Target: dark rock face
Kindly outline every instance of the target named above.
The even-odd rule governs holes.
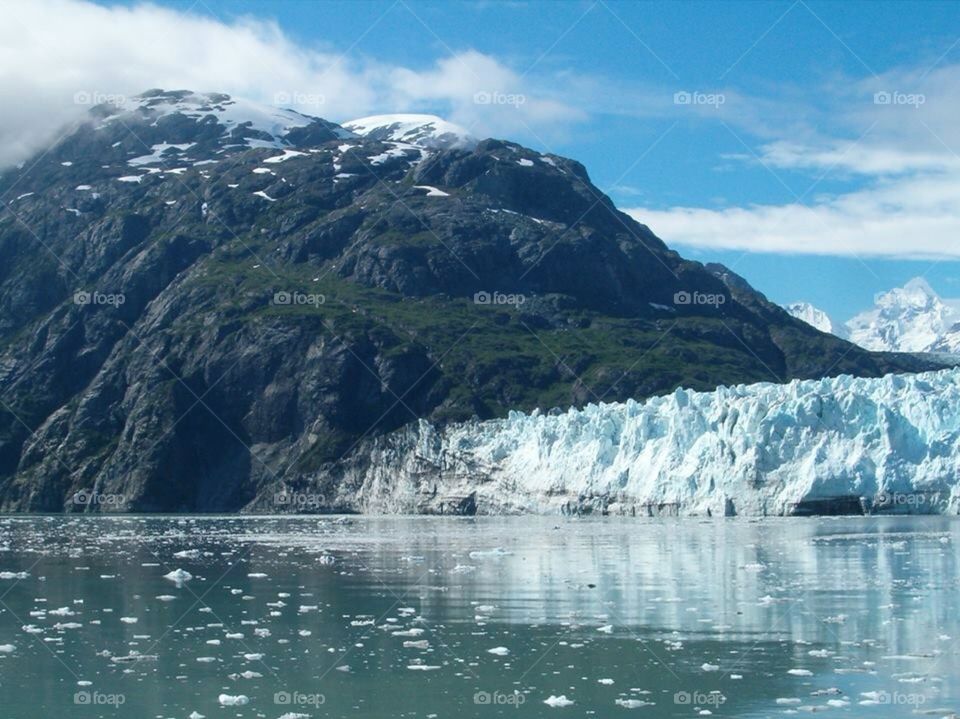
[[[331,123],[286,112],[275,124],[237,121],[235,102],[226,96],[151,91],[133,108],[98,107],[90,120],[45,154],[0,177],[0,509],[40,511],[221,511],[263,506],[273,486],[321,494],[342,475],[340,467],[364,443],[422,417],[435,421],[502,416],[508,411],[645,397],[683,386],[706,390],[724,384],[851,373],[870,376],[929,367],[910,357],[870,354],[789,317],[730,272],[681,259],[646,228],[619,212],[590,182],[581,164],[490,139],[471,149],[432,150],[356,137]],[[469,515],[477,510],[468,496],[453,503],[449,511]],[[98,504],[100,495],[120,495],[122,503]],[[309,509],[336,510],[336,506],[313,502]]]

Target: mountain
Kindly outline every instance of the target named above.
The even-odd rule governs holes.
[[[806,302],[797,302],[785,306],[786,311],[792,316],[805,322],[819,331],[832,334],[838,337],[845,338],[846,334],[845,328],[834,321],[830,317],[827,313]]]
[[[706,394],[681,390],[642,402],[595,404],[562,413],[512,413],[505,419],[450,424],[440,429],[425,420],[378,440],[353,462],[338,482],[317,491],[331,493],[326,501],[366,513],[603,513],[645,516],[668,515],[781,515],[889,513],[958,514],[960,502],[960,368],[930,373],[869,379],[848,377],[727,387]]]
[[[946,303],[923,278],[911,279],[903,288],[896,288],[877,296],[875,307],[852,318],[847,324],[850,340],[867,349],[879,351],[960,353],[960,307]]]
[[[366,117],[347,122],[342,125],[356,134],[370,139],[410,144],[424,147],[445,149],[454,148],[471,148],[479,142],[465,129],[436,116],[419,114],[388,114]]]
[[[230,511],[257,506],[275,489],[330,487],[382,437],[426,420],[439,427],[455,421],[502,418],[510,412],[647,398],[683,387],[701,391],[761,380],[784,381],[845,373],[867,377],[934,367],[910,356],[871,353],[819,332],[786,314],[725,267],[688,261],[611,204],[577,161],[489,138],[469,147],[434,147],[364,135],[327,121],[216,94],[154,90],[120,105],[99,106],[55,144],[0,179],[0,509],[39,511]],[[118,501],[77,503],[77,492]]]

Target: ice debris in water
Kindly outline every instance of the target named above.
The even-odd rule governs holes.
[[[193,575],[186,571],[180,568],[172,571],[165,575],[164,578],[173,582],[179,586],[181,586],[185,583],[193,578]]]

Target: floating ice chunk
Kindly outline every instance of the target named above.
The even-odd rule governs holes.
[[[175,558],[188,559],[198,559],[200,555],[200,550],[196,549],[190,549],[186,550],[182,550],[174,553],[173,555]]]
[[[804,669],[791,669],[787,671],[787,673],[794,676],[798,676],[805,677],[812,676],[813,674],[810,670]]]
[[[405,630],[399,630],[392,633],[392,636],[405,637],[415,637],[419,636],[423,634],[425,630],[421,628],[416,627]]]
[[[599,684],[606,685],[610,685],[614,684],[614,680],[611,678],[602,678],[597,680]]]
[[[135,624],[139,621],[137,617],[121,617],[120,620],[122,623],[129,624]]]
[[[597,628],[597,631],[603,633],[608,634],[612,634],[613,630],[613,625],[604,625]]]
[[[270,197],[267,193],[261,190],[262,191],[257,191],[253,193],[253,194],[271,202],[276,202],[275,198]]]
[[[0,653],[4,653],[8,654],[14,652],[16,647],[12,644],[4,644],[0,646]]]
[[[488,650],[487,649],[488,653],[499,656],[505,656],[509,654],[509,649],[505,647],[499,646]]]
[[[714,672],[719,671],[720,668],[719,665],[707,663],[703,663],[701,666],[701,670],[705,672]]]
[[[30,575],[26,572],[16,572],[4,571],[0,573],[0,579],[25,579]]]
[[[245,695],[236,695],[220,694],[218,697],[218,702],[223,706],[242,706],[249,703],[249,698]]]
[[[434,671],[442,668],[438,665],[413,664],[407,666],[407,670],[430,671]]]
[[[134,652],[132,652],[125,656],[116,656],[110,657],[111,662],[118,663],[132,663],[144,661],[157,661],[157,655],[145,655]]]
[[[654,702],[636,699],[616,699],[615,704],[620,707],[632,709],[655,705]]]
[[[573,705],[574,701],[570,700],[564,695],[556,696],[552,695],[542,702],[553,708],[558,708],[567,707]]]
[[[193,578],[193,575],[186,571],[180,568],[179,568],[170,572],[162,577],[173,582],[179,587]]]

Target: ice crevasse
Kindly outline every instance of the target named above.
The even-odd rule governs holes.
[[[559,413],[512,413],[504,419],[458,423],[439,428],[423,421],[373,442],[348,483],[352,505],[365,512],[554,513],[599,512],[642,515],[762,515],[876,512],[956,514],[960,506],[960,368],[912,375],[891,375],[874,379],[848,377],[722,387],[710,393],[681,390],[641,402],[601,404]]]

